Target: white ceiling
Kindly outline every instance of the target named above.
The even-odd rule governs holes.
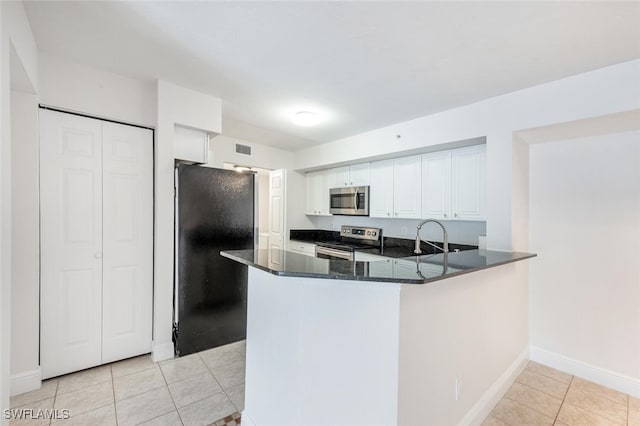
[[[223,98],[223,134],[292,150],[329,141],[488,98],[515,90],[640,57],[640,2],[292,2],[28,2],[25,6],[40,50],[72,60],[138,78],[163,79]],[[315,127],[298,127],[291,123],[289,113],[311,107],[322,112],[327,121]]]

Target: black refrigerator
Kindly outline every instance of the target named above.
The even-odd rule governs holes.
[[[176,236],[174,303],[174,324],[173,337],[176,355],[182,356],[246,339],[247,289],[247,267],[223,257],[219,254],[221,250],[250,249],[254,248],[255,190],[254,174],[182,164],[176,167]]]

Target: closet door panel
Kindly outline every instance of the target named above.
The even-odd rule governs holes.
[[[41,293],[41,364],[43,379],[101,364],[102,258],[102,176],[101,121],[47,110],[40,110],[40,117]]]
[[[104,205],[103,266],[103,342],[102,363],[151,352],[152,312],[153,200],[153,135],[150,130],[105,122],[103,126],[103,194]]]

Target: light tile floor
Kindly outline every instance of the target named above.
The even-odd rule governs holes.
[[[640,426],[640,399],[625,394],[539,364],[530,361],[525,369],[498,403],[484,422],[482,426],[505,426],[546,425],[585,426],[589,425],[600,426]]]
[[[149,354],[43,381],[41,389],[11,397],[11,409],[69,409],[70,418],[50,421],[32,419],[12,420],[9,425],[93,425],[97,426],[108,425],[209,425],[239,424],[239,413],[244,409],[244,379],[246,344],[242,341],[195,354],[158,363],[151,362]]]

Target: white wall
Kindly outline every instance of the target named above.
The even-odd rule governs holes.
[[[40,92],[40,102],[45,105],[83,113],[98,117],[151,127],[156,127],[156,83],[152,81],[142,81],[63,60],[53,55],[41,54],[39,70],[41,91]]]
[[[640,131],[630,132],[530,145],[530,249],[540,255],[531,270],[531,346],[537,350],[546,351],[547,358],[561,357],[635,381],[635,395],[640,394],[640,272],[638,264],[640,257]],[[605,384],[619,388],[622,382]],[[584,371],[569,371],[583,376]],[[586,377],[595,381],[599,377]],[[633,388],[620,390],[633,392]]]
[[[10,343],[11,329],[11,183],[11,135],[10,90],[12,78],[18,78],[11,75],[11,69],[24,71],[25,75],[18,77],[22,81],[27,81],[36,94],[38,89],[37,49],[22,2],[0,2],[0,409],[8,408],[9,404]],[[4,416],[0,416],[0,426],[8,423]],[[20,62],[19,67],[14,61],[14,67],[11,66],[11,60]]]
[[[261,144],[256,141],[251,142],[229,137],[222,134],[212,139],[210,147],[211,151],[209,165],[222,169],[224,162],[273,170],[282,168],[287,169],[286,206],[286,235],[288,240],[289,229],[308,228],[317,227],[304,215],[306,198],[305,199],[306,187],[304,174],[293,170],[294,153]],[[235,153],[235,143],[252,146],[251,156]]]
[[[154,298],[153,341],[152,354],[154,362],[173,357],[172,329],[173,309],[174,235],[174,161],[173,142],[175,125],[177,124],[212,133],[221,133],[221,99],[199,93],[164,81],[157,81],[157,119],[155,152],[155,191],[154,195],[155,205],[154,236]]]
[[[511,228],[513,219],[511,210],[512,182],[512,151],[513,133],[518,130],[598,116],[640,108],[640,86],[636,77],[640,74],[640,60],[635,60],[492,98],[473,104],[394,125],[295,152],[295,168],[301,170],[324,167],[348,161],[366,160],[370,157],[380,156],[455,141],[483,136],[487,137],[487,248],[510,250],[512,243]]]
[[[39,384],[39,270],[39,178],[38,121],[38,108],[36,95],[11,91],[12,185],[12,271],[11,304],[13,308],[11,318],[11,372],[13,376],[35,371],[36,384]],[[11,390],[12,395],[25,389],[14,389],[15,381]]]
[[[369,226],[383,229],[383,235],[387,237],[392,237],[410,239],[415,239],[417,225],[420,220],[406,219],[384,219],[365,217],[335,216],[328,217],[324,216],[309,216],[309,220],[313,224],[310,228],[324,229],[329,230],[339,230],[341,225]],[[478,236],[486,234],[486,222],[482,221],[443,221],[448,233],[449,242],[453,243],[473,245],[478,245]],[[427,225],[422,228],[420,233],[421,239],[433,241],[443,241],[442,230],[436,225]]]
[[[534,258],[428,284],[403,286],[400,297],[399,412],[399,425],[457,425],[480,424],[523,368],[528,357],[528,295],[527,277],[530,265],[536,262]],[[456,401],[456,378],[458,382],[458,398]]]

